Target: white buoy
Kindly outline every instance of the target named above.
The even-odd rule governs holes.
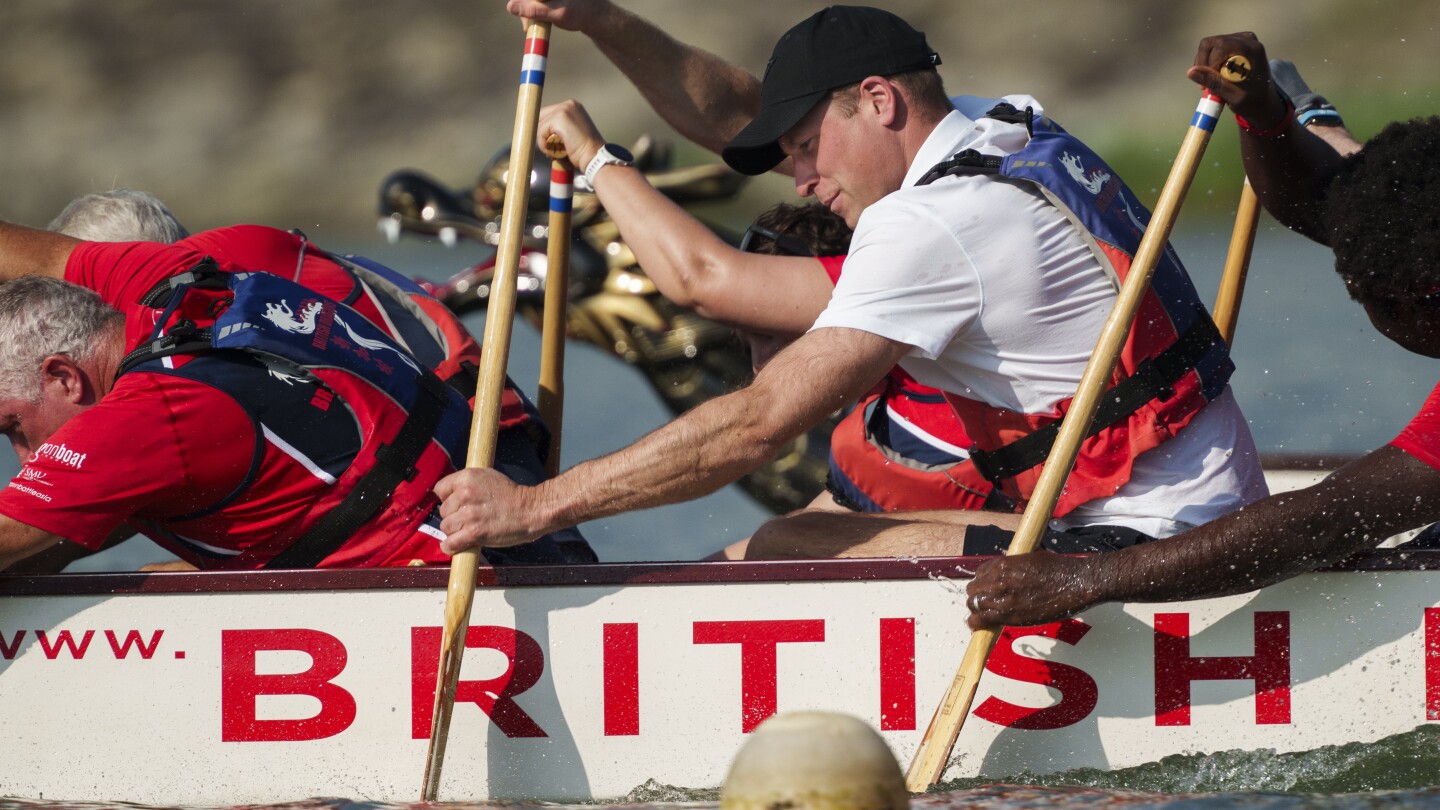
[[[910,798],[900,766],[884,740],[870,725],[851,715],[832,712],[802,711],[778,714],[763,722],[740,748],[730,768],[721,796],[720,810],[907,810]]]

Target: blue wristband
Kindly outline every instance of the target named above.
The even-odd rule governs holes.
[[[1343,121],[1338,111],[1332,108],[1314,108],[1297,114],[1297,120],[1302,127],[1308,126],[1312,121],[1319,122],[1327,126],[1344,126]]]

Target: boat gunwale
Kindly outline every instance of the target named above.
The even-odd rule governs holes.
[[[967,579],[986,556],[871,558],[829,560],[624,562],[559,565],[480,566],[476,581],[478,587],[558,587],[807,582],[822,581],[894,581],[937,578]],[[448,586],[448,566],[423,567],[206,572],[125,572],[0,575],[0,596],[118,595],[300,591],[329,591],[443,589]],[[1391,549],[1366,550],[1321,572],[1440,571],[1440,551]]]

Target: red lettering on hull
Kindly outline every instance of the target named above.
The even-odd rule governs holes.
[[[1431,607],[1424,610],[1424,661],[1425,683],[1425,702],[1426,720],[1431,721],[1440,720],[1440,608]]]
[[[7,640],[4,633],[0,633],[0,656],[7,660],[13,660],[16,655],[23,640],[26,634],[26,630],[20,630],[15,632],[13,639]]]
[[[86,630],[81,641],[77,646],[70,630],[61,630],[52,640],[45,630],[37,630],[36,635],[46,659],[55,660],[62,649],[68,649],[72,658],[78,660],[84,657],[89,644],[94,634],[94,630]]]
[[[739,644],[741,649],[741,724],[743,733],[748,733],[777,711],[777,646],[782,643],[821,642],[825,639],[824,620],[771,620],[716,622],[695,622],[693,626],[693,644]]]
[[[267,742],[316,740],[334,736],[342,732],[354,722],[357,710],[356,700],[351,693],[332,682],[345,668],[349,656],[342,642],[328,633],[305,629],[275,629],[271,630],[222,630],[221,635],[222,667],[222,740],[226,742]],[[260,720],[257,716],[257,697],[263,695],[307,695],[319,701],[321,709],[312,718]],[[298,651],[310,655],[312,666],[303,672],[291,674],[261,674],[256,671],[257,654],[261,651]]]
[[[458,681],[455,694],[455,703],[475,703],[508,738],[539,738],[548,736],[529,715],[515,703],[514,698],[533,687],[544,672],[544,653],[532,636],[512,628],[493,626],[470,626],[465,635],[466,650],[481,648],[494,649],[507,657],[505,673],[487,680]],[[412,632],[411,667],[412,673],[412,738],[428,739],[432,725],[440,651],[443,634],[441,627],[413,627]]]
[[[115,630],[105,630],[104,634],[114,655],[118,659],[127,658],[132,647],[137,651],[142,659],[147,660],[151,659],[157,648],[164,631],[156,630],[152,635],[149,644],[143,642],[139,631],[133,629],[127,632],[123,642],[119,641]]]
[[[603,625],[603,723],[605,736],[631,736],[640,734],[639,709],[639,679],[638,624],[633,623]]]
[[[1290,684],[1290,614],[1283,611],[1257,611],[1254,615],[1254,656],[1190,657],[1189,615],[1184,613],[1162,613],[1155,616],[1155,721],[1157,726],[1190,725],[1191,707],[1190,683],[1199,680],[1254,680],[1256,690],[1256,724],[1288,724],[1291,720]]]
[[[1036,708],[1017,705],[996,697],[989,697],[974,710],[976,716],[1005,727],[1032,730],[1051,730],[1070,726],[1088,717],[1098,705],[1098,686],[1091,676],[1078,668],[1067,664],[1020,655],[1013,646],[1018,639],[1030,636],[1049,638],[1074,646],[1090,631],[1091,625],[1072,619],[1061,622],[1031,627],[1003,629],[987,662],[986,669],[998,675],[1015,680],[1054,688],[1061,693],[1060,701],[1052,706]]]
[[[915,622],[913,618],[887,618],[879,621],[880,725],[881,730],[914,730],[916,726],[915,642]]]

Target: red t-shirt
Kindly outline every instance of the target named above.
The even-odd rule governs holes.
[[[1437,384],[1428,397],[1419,412],[1394,440],[1390,444],[1408,453],[1433,468],[1440,469],[1440,384]]]
[[[0,513],[93,549],[118,525],[128,522],[182,557],[206,568],[256,568],[316,523],[311,509],[333,487],[271,441],[258,437],[248,414],[226,394],[206,384],[176,376],[133,371],[122,376],[102,400],[66,423],[26,461],[19,474],[0,494]],[[157,311],[135,303],[159,281],[188,269],[207,254],[184,244],[86,242],[74,249],[66,269],[66,280],[93,289],[126,316],[126,351],[149,337]],[[437,502],[429,487],[447,471],[432,467],[403,483],[385,509],[367,524],[366,530],[324,561],[320,567],[402,565],[415,558],[437,563],[448,562],[434,538],[420,528]],[[256,476],[241,495],[209,515],[165,526],[169,520],[213,506],[234,492],[254,466]],[[237,269],[227,261],[219,261],[223,270]],[[320,292],[325,283],[306,279]]]

